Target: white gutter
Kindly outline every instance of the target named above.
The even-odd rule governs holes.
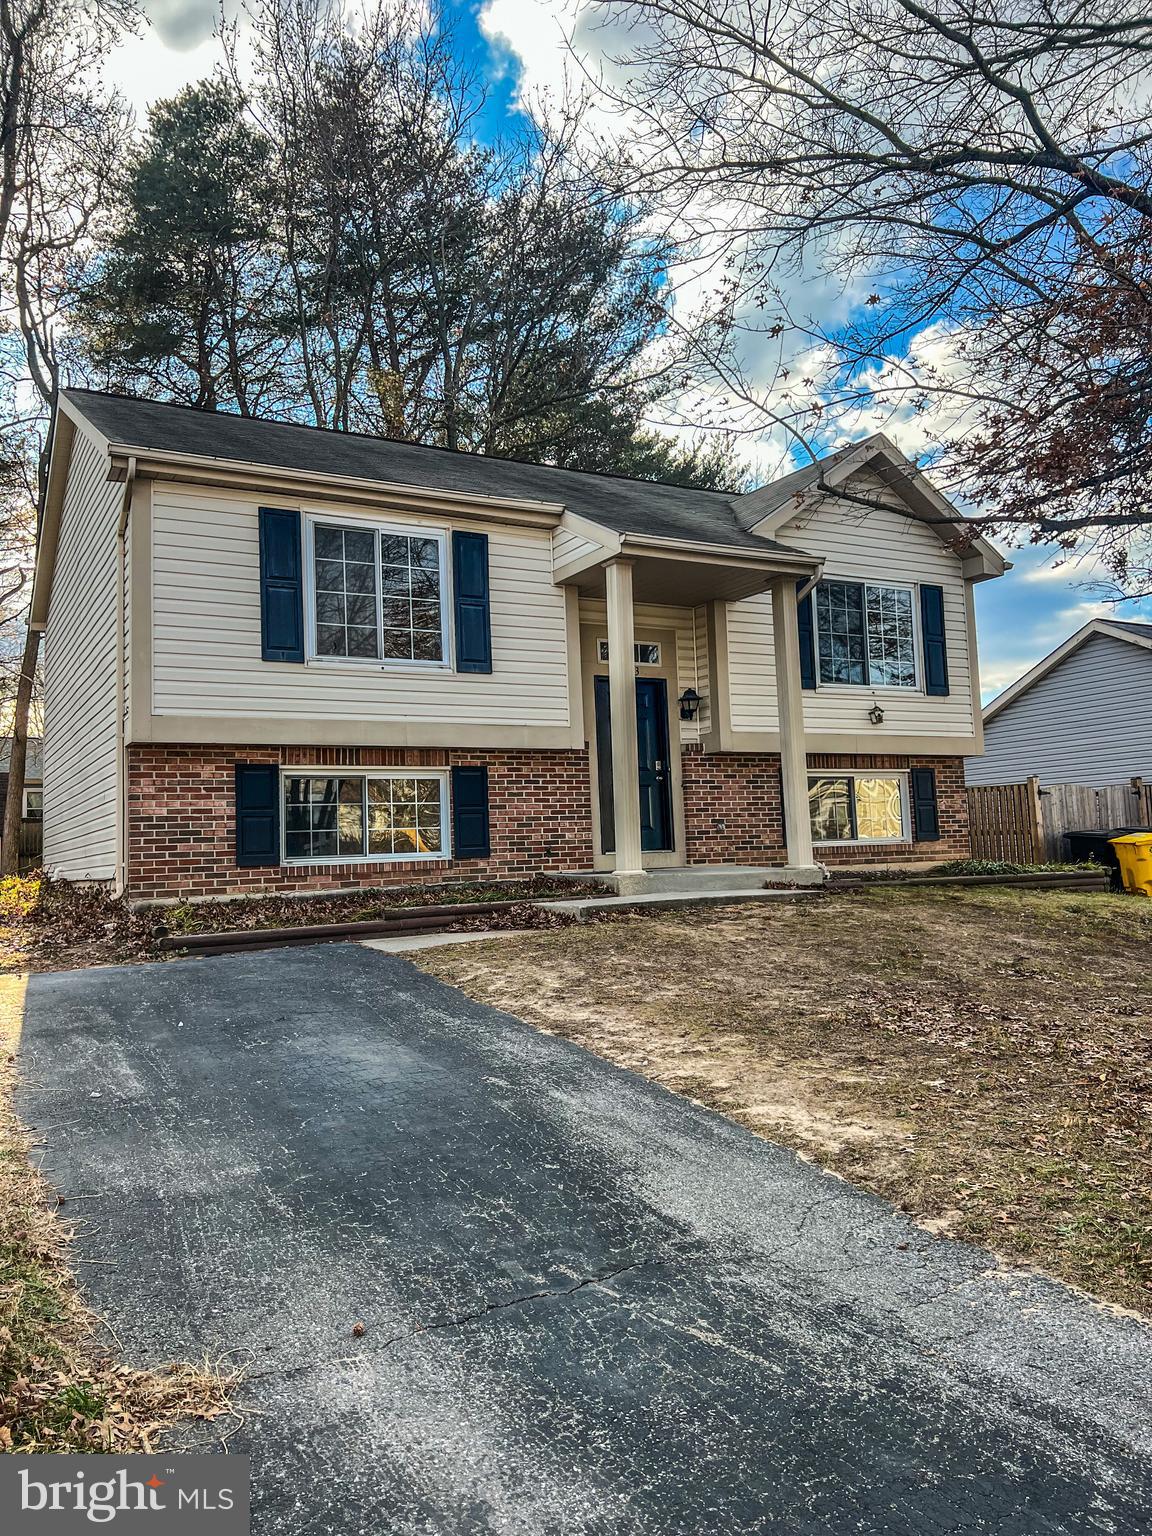
[[[620,537],[622,550],[633,548],[658,554],[662,552],[673,554],[682,552],[719,556],[732,561],[766,566],[793,565],[808,570],[823,563],[823,558],[797,551],[784,553],[778,549],[759,550],[741,545],[730,545],[707,541],[670,539],[657,536],[623,533]]]
[[[532,499],[492,496],[464,490],[454,491],[375,479],[236,460],[210,455],[151,449],[132,444],[110,443],[108,452],[114,464],[119,459],[136,459],[138,474],[145,474],[152,465],[177,467],[192,470],[212,469],[222,474],[260,479],[301,481],[305,484],[361,491],[442,505],[479,502],[496,510],[534,514],[558,519],[565,510],[563,503]]]

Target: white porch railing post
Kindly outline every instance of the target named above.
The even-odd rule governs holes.
[[[775,578],[771,584],[774,653],[780,744],[784,817],[786,826],[787,860],[789,868],[810,869],[814,867],[807,780],[807,769],[798,629],[796,581],[794,577]]]
[[[632,565],[628,560],[615,560],[605,567],[609,661],[609,686],[611,722],[614,823],[614,873],[632,876],[643,874],[641,840],[635,669],[635,638]]]

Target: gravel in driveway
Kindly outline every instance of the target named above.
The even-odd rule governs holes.
[[[344,945],[31,977],[22,1045],[25,1118],[47,1130],[46,1170],[64,1192],[91,1192],[77,1254],[88,1293],[137,1361],[229,1353],[248,1367],[240,1401],[251,1411],[230,1446],[253,1454],[258,1536],[611,1533],[626,1536],[893,1533],[1146,1533],[1152,1486],[1152,1331],[1050,1281],[996,1268],[985,1252],[929,1236],[887,1206],[689,1102],[466,998],[397,957]]]

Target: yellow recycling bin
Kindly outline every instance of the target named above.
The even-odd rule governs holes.
[[[1125,890],[1152,898],[1152,831],[1123,835],[1109,840],[1116,851]]]

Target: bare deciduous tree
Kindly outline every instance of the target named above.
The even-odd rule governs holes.
[[[0,664],[16,674],[9,701],[12,741],[1,858],[4,873],[17,871],[29,716],[35,690],[39,635],[24,623],[35,529],[35,507],[43,484],[47,417],[59,381],[59,317],[70,290],[75,260],[103,198],[127,120],[118,101],[101,84],[99,68],[113,34],[132,18],[126,0],[0,0],[0,409],[0,458],[3,462],[0,513]],[[21,627],[24,637],[6,638]]]
[[[741,256],[743,314],[762,313],[767,331],[793,324],[780,295],[806,272],[835,273],[862,298],[865,318],[828,333],[813,319],[805,340],[825,348],[838,365],[821,390],[775,389],[769,410],[796,429],[806,410],[881,404],[937,421],[942,461],[1003,531],[1072,549],[1091,543],[1119,581],[1141,589],[1148,584],[1147,483],[1152,467],[1152,362],[1149,347],[1152,294],[1152,117],[1148,89],[1152,20],[1128,0],[1012,0],[990,7],[966,0],[795,0],[770,6],[735,0],[611,0],[591,13],[617,28],[612,45],[626,67],[612,88],[638,125],[640,176],[699,227],[720,225]],[[928,329],[934,360],[908,360],[908,342]],[[740,395],[743,380],[730,360],[726,382]]]

